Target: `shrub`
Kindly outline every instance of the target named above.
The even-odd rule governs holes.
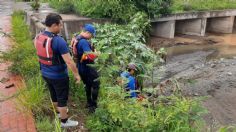
[[[198,102],[194,100],[185,98],[178,95],[173,95],[165,97],[161,96],[157,98],[152,97],[148,98],[142,102],[140,102],[135,99],[128,99],[124,97],[127,95],[122,87],[118,85],[116,81],[119,76],[119,71],[124,70],[126,65],[130,62],[135,62],[142,65],[144,72],[138,77],[142,80],[151,80],[154,82],[158,82],[158,80],[154,78],[153,73],[154,67],[157,67],[160,63],[160,58],[155,51],[152,50],[145,45],[145,37],[143,33],[149,25],[147,18],[143,13],[137,13],[128,25],[118,25],[114,24],[96,25],[97,31],[97,36],[93,41],[97,49],[103,53],[96,59],[96,64],[91,66],[96,67],[100,74],[101,88],[99,102],[99,106],[94,115],[90,116],[87,121],[87,126],[93,131],[180,131],[178,132],[187,131],[195,131],[199,130],[198,127],[201,122],[200,115],[205,112],[200,106]],[[149,88],[145,88],[145,90],[153,90]],[[150,92],[154,94],[154,91]],[[168,103],[165,103],[166,99]]]
[[[13,37],[15,41],[15,42],[11,50],[3,55],[3,59],[4,58],[13,62],[12,66],[10,68],[11,72],[22,75],[23,76],[27,78],[25,79],[31,78],[39,73],[39,65],[37,59],[36,52],[32,42],[28,27],[27,26],[24,22],[24,18],[23,12],[15,12],[12,17],[12,27]]]
[[[41,75],[39,73],[39,64],[37,58],[35,49],[32,41],[31,38],[28,27],[25,23],[24,20],[24,13],[22,12],[14,12],[12,16],[12,37],[15,41],[14,45],[13,46],[9,52],[4,53],[2,57],[6,60],[13,62],[14,63],[10,66],[10,70],[14,73],[21,75],[25,81],[25,88],[20,89],[15,95],[17,97],[16,99],[17,105],[20,105],[19,110],[21,110],[27,113],[28,112],[33,112],[33,114],[36,118],[37,126],[38,130],[41,130],[42,126],[46,126],[46,127],[51,129],[51,125],[47,124],[48,120],[42,124],[41,119],[38,117],[45,117],[46,113],[50,113],[51,106],[49,95],[46,91],[45,83],[42,79]]]
[[[171,8],[172,11],[175,12],[179,12],[192,11],[196,11],[211,10],[215,10],[230,9],[234,9],[236,6],[236,0],[187,0],[189,1],[181,0],[177,0],[173,1],[173,6]]]
[[[135,15],[138,11],[148,14],[148,16],[152,18],[155,16],[159,16],[163,14],[167,14],[170,13],[170,9],[172,1],[173,0],[127,0],[77,0],[73,0],[69,1],[63,0],[50,0],[49,2],[51,6],[55,8],[60,12],[64,12],[73,11],[73,10],[78,14],[96,18],[111,18],[119,22],[127,22],[130,20],[130,16],[131,16]]]
[[[57,9],[58,12],[63,13],[69,13],[74,12],[74,0],[68,0],[70,1],[66,0],[59,0],[61,1],[57,0],[50,0],[49,3],[50,6],[56,9]]]

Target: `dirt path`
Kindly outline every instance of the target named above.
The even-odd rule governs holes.
[[[31,114],[27,114],[19,111],[18,110],[20,106],[19,105],[15,103],[15,99],[4,100],[5,98],[14,94],[19,88],[23,86],[22,82],[21,77],[12,74],[8,72],[8,68],[11,64],[11,63],[0,60],[0,131],[3,132],[35,132],[36,130],[34,122],[34,120]],[[9,33],[11,30],[10,23],[11,25],[11,16],[8,16],[12,13],[12,9],[13,1],[10,1],[0,0],[0,29],[1,31]],[[0,55],[2,51],[3,52],[4,52],[9,50],[12,43],[11,39],[7,37],[2,34],[0,34]]]
[[[208,109],[209,113],[204,117],[208,125],[208,130],[212,131],[216,131],[220,126],[227,125],[231,125],[235,126],[236,122],[236,59],[235,45],[236,43],[235,39],[231,39],[231,41],[224,40],[224,35],[221,36],[211,36],[204,38],[193,38],[189,37],[185,38],[185,35],[181,42],[180,38],[173,40],[165,40],[165,42],[176,42],[181,43],[168,48],[168,55],[167,64],[164,66],[166,70],[162,75],[162,80],[173,78],[177,78],[180,84],[180,86],[183,90],[185,95],[190,96],[209,96],[204,102],[203,100],[203,105]],[[156,71],[157,75],[161,73],[160,71]],[[229,35],[225,36],[229,38]]]

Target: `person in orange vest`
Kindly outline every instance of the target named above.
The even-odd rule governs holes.
[[[94,60],[97,58],[100,53],[96,52],[95,49],[89,40],[93,37],[95,36],[96,32],[95,27],[91,24],[87,24],[83,27],[83,31],[80,34],[76,35],[72,38],[71,45],[73,53],[73,55],[76,59],[74,60],[77,60],[77,67],[82,80],[85,85],[85,88],[87,100],[87,104],[86,106],[89,110],[89,112],[94,112],[97,107],[97,100],[99,91],[100,83],[98,79],[99,77],[99,75],[95,68],[94,68],[88,65],[94,64]]]
[[[55,108],[58,113],[59,113],[61,122],[61,127],[69,127],[76,126],[78,125],[78,121],[74,121],[68,118],[67,110],[68,110],[67,106],[67,102],[69,93],[69,79],[67,67],[69,67],[72,71],[78,83],[80,82],[80,77],[78,73],[78,71],[74,62],[69,52],[69,50],[67,46],[67,42],[60,36],[58,34],[60,31],[62,27],[62,17],[59,15],[55,13],[51,13],[46,16],[45,25],[47,26],[45,31],[37,35],[35,39],[35,45],[40,65],[40,70],[42,74],[43,78],[46,82]]]

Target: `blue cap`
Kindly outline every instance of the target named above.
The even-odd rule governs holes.
[[[85,24],[84,29],[84,30],[90,32],[95,38],[96,32],[95,27],[91,24]]]

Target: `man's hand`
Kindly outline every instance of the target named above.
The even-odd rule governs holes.
[[[79,83],[81,79],[80,78],[79,73],[78,75],[78,71],[74,62],[71,57],[69,53],[65,54],[62,55],[62,56],[67,65],[72,71],[76,80],[76,83]]]
[[[79,84],[81,80],[80,76],[75,76],[76,80],[76,83]]]
[[[100,57],[101,53],[100,51],[96,51],[95,53],[98,57],[99,55]]]

